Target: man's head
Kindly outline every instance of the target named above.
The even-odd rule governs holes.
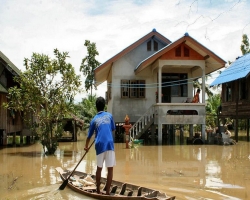
[[[96,107],[98,112],[101,111],[103,111],[105,106],[105,99],[102,97],[98,97],[96,100]]]
[[[197,92],[198,93],[200,93],[200,89],[198,87]]]

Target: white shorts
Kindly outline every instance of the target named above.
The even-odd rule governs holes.
[[[111,150],[109,151],[107,151],[102,153],[98,155],[97,156],[97,166],[101,168],[103,167],[103,162],[105,161],[106,168],[107,167],[112,167],[116,165],[115,152]]]

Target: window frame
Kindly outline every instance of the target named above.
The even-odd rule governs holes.
[[[190,51],[189,53],[189,48],[188,48],[184,46],[184,57],[189,57]]]
[[[121,98],[129,98],[129,83],[130,85],[129,80],[122,79],[121,82]]]
[[[158,42],[154,40],[153,42],[154,44],[154,51],[158,51]]]
[[[175,56],[177,57],[181,57],[181,45],[179,46],[175,49]]]
[[[226,102],[231,102],[232,100],[232,83],[230,82],[228,83],[226,83],[225,98]]]
[[[138,99],[145,98],[146,95],[145,84],[146,81],[144,80],[135,80],[137,79],[128,80],[122,79],[121,82],[121,98],[129,98],[133,99],[140,98]],[[125,94],[128,93],[128,95]],[[126,86],[128,87],[125,87]]]

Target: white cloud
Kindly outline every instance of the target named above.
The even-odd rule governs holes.
[[[84,43],[85,39],[95,42],[100,55],[97,58],[99,62],[104,62],[128,46],[148,33],[154,28],[160,33],[172,41],[182,37],[185,32],[211,50],[226,61],[233,61],[237,56],[241,55],[240,46],[243,33],[250,34],[249,1],[227,0],[208,1],[202,0],[174,0],[170,1],[160,0],[136,1],[130,0],[109,0],[105,1],[99,0],[88,1],[80,0],[0,0],[0,49],[19,69],[24,70],[23,61],[25,57],[30,58],[33,52],[48,54],[53,58],[53,49],[57,48],[61,51],[65,51],[69,52],[70,60],[78,73],[82,58],[86,56],[86,50]],[[105,96],[106,87],[102,85],[99,89],[97,94]],[[79,98],[87,94],[81,94]]]

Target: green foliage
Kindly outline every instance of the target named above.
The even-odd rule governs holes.
[[[200,79],[197,79],[193,81],[194,94],[195,96],[196,90],[197,89],[199,88],[202,89],[202,83],[199,81],[201,81],[201,77]],[[212,96],[213,94],[210,89],[208,84],[205,84],[205,92],[208,96]],[[205,79],[207,82],[208,78],[211,78],[211,74],[209,74],[205,76]]]
[[[240,46],[242,53],[242,55],[244,55],[248,53],[250,53],[249,42],[248,36],[245,34],[243,34],[242,39],[241,48]]]
[[[78,105],[78,109],[80,113],[84,120],[84,130],[88,129],[90,125],[90,123],[92,119],[97,113],[96,107],[95,103],[97,98],[96,95],[92,96],[89,95],[87,98],[82,99],[82,103],[81,101]]]
[[[217,112],[218,108],[221,104],[221,98],[220,94],[215,94],[211,96],[210,95],[208,99],[207,98],[206,107],[206,124],[207,126],[216,127],[217,125],[217,119],[218,121]]]
[[[80,71],[82,71],[84,76],[86,77],[85,84],[85,88],[87,92],[90,90],[91,90],[91,97],[92,95],[92,90],[93,86],[96,90],[97,89],[95,85],[94,78],[94,69],[100,65],[102,63],[100,63],[94,58],[99,54],[96,48],[96,44],[95,43],[91,43],[89,40],[85,40],[85,42],[84,44],[87,48],[88,55],[84,58],[83,57],[82,62],[80,67]]]
[[[36,130],[40,135],[41,142],[46,152],[50,154],[56,150],[57,146],[57,140],[62,132],[60,128],[60,121],[72,111],[74,97],[78,91],[81,84],[79,76],[75,74],[74,67],[65,61],[69,57],[67,52],[60,53],[56,48],[54,51],[55,59],[51,59],[47,55],[34,53],[33,54],[30,59],[24,58],[24,64],[26,69],[19,77],[15,77],[15,80],[21,87],[11,87],[8,92],[9,103],[4,107],[18,111],[23,111],[24,115],[32,114],[35,118]]]

